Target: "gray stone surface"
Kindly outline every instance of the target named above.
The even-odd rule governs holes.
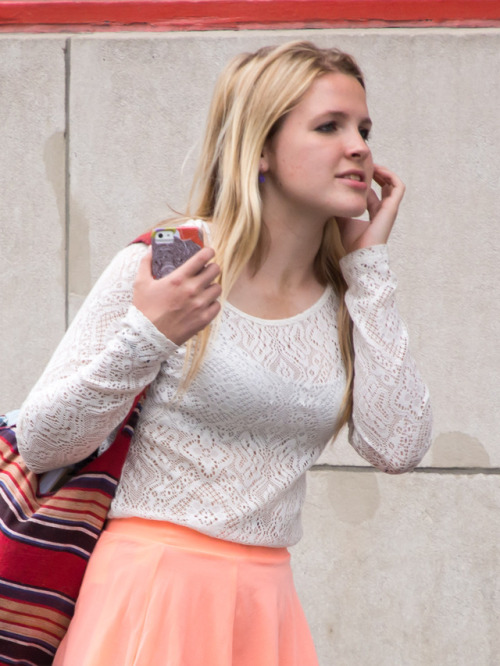
[[[500,488],[498,475],[460,475],[425,473],[395,476],[372,472],[311,472],[308,478],[309,486],[304,515],[304,538],[291,552],[297,588],[311,626],[321,666],[497,666],[500,661],[500,519]]]
[[[0,320],[0,356],[2,363],[0,386],[0,413],[18,406],[43,369],[64,330],[65,324],[65,148],[64,140],[65,120],[65,96],[64,37],[37,37],[27,36],[0,36],[0,231],[2,266],[0,273],[0,292],[2,296],[2,316]]]

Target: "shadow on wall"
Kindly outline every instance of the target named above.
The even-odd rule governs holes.
[[[433,465],[438,467],[488,468],[490,465],[490,458],[485,448],[478,439],[460,432],[447,432],[439,435],[435,440],[431,449],[433,456]]]

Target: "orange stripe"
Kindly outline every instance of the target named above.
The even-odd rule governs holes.
[[[36,499],[35,491],[30,480],[29,476],[35,476],[30,473],[27,475],[18,463],[13,459],[13,455],[9,448],[7,456],[4,451],[5,443],[0,439],[2,446],[0,446],[0,457],[5,465],[9,467],[1,470],[2,477],[6,485],[13,490],[13,493],[20,502],[19,494],[23,498],[30,513],[34,511],[38,503]]]
[[[17,600],[1,595],[0,598],[0,617],[4,619],[8,619],[8,614],[14,613],[34,617],[40,617],[57,627],[65,628],[68,623],[68,617],[66,614],[49,607],[34,603]]]
[[[75,520],[81,521],[81,516],[86,515],[92,524],[104,519],[108,511],[111,499],[109,495],[98,489],[86,493],[85,499],[81,497],[81,489],[64,489],[65,495],[39,499],[36,494],[33,482],[37,476],[31,473],[27,475],[19,464],[12,459],[14,455],[6,443],[1,439],[0,456],[9,466],[8,470],[2,470],[2,479],[9,492],[15,497],[20,506],[23,513],[27,515],[31,515],[37,512],[41,515],[71,519],[71,513]],[[81,511],[76,507],[81,503],[87,508]],[[90,503],[96,509],[92,512],[87,511]],[[40,501],[44,501],[41,507]],[[7,448],[7,455],[4,454]]]
[[[83,503],[86,505],[92,504],[97,508],[102,508],[106,509],[109,505],[111,498],[108,494],[96,489],[91,491],[89,490],[83,491],[86,497],[82,497],[82,490],[80,489],[72,491],[71,489],[65,489],[66,495],[59,495],[45,499],[44,506],[55,508],[74,505],[79,503]],[[98,499],[104,496],[104,500],[100,500]]]
[[[97,510],[93,511],[86,510],[85,508],[81,509],[77,509],[69,503],[67,507],[41,507],[38,515],[43,515],[55,517],[59,517],[65,520],[77,520],[81,522],[83,517],[87,517],[94,520],[103,520],[107,514],[109,506],[105,507],[97,507]]]
[[[62,637],[66,631],[69,624],[70,618],[61,615],[60,618],[63,622],[56,622],[42,615],[18,610],[15,606],[19,605],[9,601],[9,605],[5,608],[0,606],[0,622],[11,624],[18,626],[27,626],[37,630],[45,632],[52,636],[57,636]],[[13,622],[13,617],[17,618],[18,622]]]
[[[30,503],[27,497],[27,493],[23,492],[26,488],[17,483],[8,475],[3,475],[3,481],[10,494],[14,496],[22,511],[25,515],[30,516],[36,513],[43,515],[55,517],[60,517],[66,520],[70,519],[81,521],[82,516],[89,517],[89,522],[102,521],[106,516],[111,500],[110,496],[102,493],[98,490],[94,490],[84,498],[76,496],[72,497],[70,490],[66,498],[53,497],[45,500],[43,505],[36,501]],[[81,495],[82,490],[75,490],[74,494]],[[89,505],[94,506],[94,511],[89,511]],[[86,508],[80,509],[76,507],[82,506]],[[104,501],[101,500],[104,494]]]
[[[0,629],[6,631],[11,631],[12,633],[16,633],[16,628],[20,628],[18,630],[24,637],[35,638],[45,641],[54,647],[58,646],[63,635],[64,635],[64,631],[55,633],[20,622],[14,622],[10,619],[7,623],[0,618]]]

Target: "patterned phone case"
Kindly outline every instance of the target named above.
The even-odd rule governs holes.
[[[161,227],[153,230],[152,235],[153,269],[153,276],[157,279],[161,278],[168,274],[177,268],[197,252],[204,246],[202,229],[196,226],[182,226],[178,227]]]

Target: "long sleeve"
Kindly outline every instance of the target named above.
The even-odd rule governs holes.
[[[341,269],[348,286],[345,298],[353,323],[353,339],[355,355],[354,368],[353,410],[349,428],[349,441],[356,451],[370,463],[388,473],[399,473],[411,470],[419,463],[430,445],[432,419],[428,391],[409,352],[407,331],[399,315],[395,300],[396,279],[389,266],[386,245],[378,245],[350,253],[341,260]]]
[[[132,305],[133,284],[139,262],[146,250],[145,246],[135,245],[127,248],[118,254],[98,281],[72,323],[41,377],[22,406],[18,423],[19,449],[29,467],[38,473],[79,461],[93,452],[125,417],[134,399],[157,375],[161,365],[177,347],[160,333],[153,324]]]

